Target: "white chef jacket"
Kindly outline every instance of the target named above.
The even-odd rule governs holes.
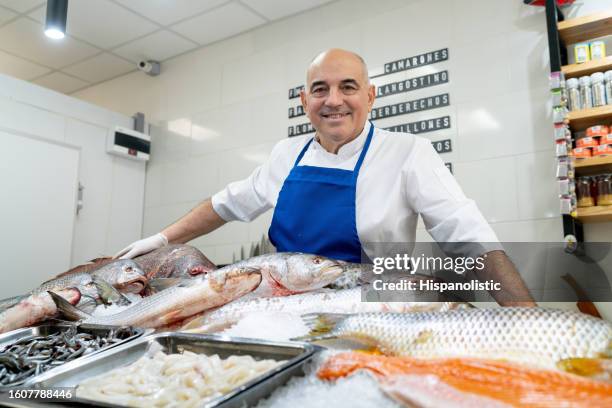
[[[369,255],[368,243],[409,243],[415,240],[417,221],[420,214],[429,233],[438,242],[466,242],[497,243],[498,239],[472,199],[468,199],[431,144],[429,140],[412,134],[393,132],[375,128],[370,146],[357,179],[356,204],[356,223],[358,235],[364,250]],[[248,178],[232,183],[212,197],[212,205],[217,214],[226,221],[250,221],[276,205],[280,189],[293,166],[300,151],[314,135],[306,135],[282,140],[276,144],[266,162],[254,170]],[[371,123],[367,122],[360,136],[341,147],[337,154],[329,153],[314,139],[298,165],[305,165],[353,170],[366,139]]]

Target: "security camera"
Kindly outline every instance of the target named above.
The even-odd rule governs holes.
[[[151,76],[156,76],[160,74],[160,63],[152,60],[144,61],[145,60],[138,62],[137,66],[139,70],[140,70]]]

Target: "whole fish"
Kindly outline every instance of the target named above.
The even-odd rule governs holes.
[[[116,314],[104,316],[92,317],[79,311],[57,296],[53,297],[59,309],[67,316],[73,318],[78,317],[86,323],[106,325],[128,325],[140,327],[154,328],[167,325],[206,310],[223,305],[255,289],[261,283],[261,272],[257,269],[231,265],[194,278],[150,296]]]
[[[557,371],[537,369],[501,361],[466,358],[431,359],[418,359],[406,357],[393,357],[354,352],[335,354],[322,365],[317,374],[322,379],[333,380],[350,374],[361,369],[365,369],[375,374],[386,392],[395,399],[410,406],[440,407],[457,406],[487,406],[570,407],[612,407],[612,384],[588,379]],[[432,377],[436,386],[427,390],[423,390],[423,380]],[[439,388],[448,388],[445,392]],[[486,397],[485,401],[477,401]]]
[[[538,308],[505,307],[507,308],[453,310],[445,312],[424,312],[408,314],[386,313],[372,313],[348,315],[330,314],[308,315],[302,316],[306,323],[313,330],[306,340],[334,338],[350,338],[376,345],[385,354],[428,358],[437,357],[468,357],[500,359],[535,365],[546,368],[554,368],[569,358],[595,358],[612,356],[612,325],[606,321],[572,311]]]
[[[284,296],[323,288],[336,280],[343,272],[341,264],[337,261],[316,255],[285,252],[287,253],[277,253],[258,256],[232,264],[236,267],[247,267],[261,269],[262,281],[259,287],[248,297],[261,297]]]
[[[134,293],[138,293],[142,292],[147,282],[143,271],[135,261],[129,260],[118,260],[107,263],[89,272],[79,272],[63,275],[47,281],[42,284],[27,294],[6,299],[2,302],[4,309],[11,307],[30,296],[71,287],[77,287],[84,295],[99,299],[99,292],[96,288],[93,281],[95,279],[101,280],[109,284],[122,291]]]
[[[176,244],[171,244],[137,257],[134,259],[142,268],[145,272],[148,279],[163,278],[186,278],[200,274],[204,274],[216,269],[216,265],[211,262],[203,253],[196,248],[188,245]]]
[[[175,278],[193,276],[204,273],[216,269],[216,266],[203,254],[196,248],[188,245],[178,244],[171,244],[148,253],[137,257],[133,259],[144,271],[148,279],[161,278]],[[93,260],[86,264],[80,265],[69,270],[57,276],[59,277],[77,273],[91,272],[109,263],[119,261],[109,257],[101,257]]]
[[[245,316],[252,313],[273,312],[286,313],[298,315],[317,312],[336,313],[386,312],[391,311],[401,313],[421,311],[444,311],[462,307],[469,307],[468,303],[440,302],[362,302],[362,288],[357,288],[334,291],[327,289],[282,297],[239,299],[215,310],[209,311],[187,323],[182,329],[202,333],[208,333],[223,330],[235,324]]]
[[[55,316],[57,309],[54,301],[49,294],[46,292],[31,295],[24,299],[14,306],[0,313],[0,333],[6,332],[20,328],[29,326],[45,319]],[[54,295],[71,305],[77,304],[81,297],[80,291],[76,288],[64,288],[59,290]]]

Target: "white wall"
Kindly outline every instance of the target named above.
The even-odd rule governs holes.
[[[265,159],[275,142],[285,137],[290,122],[287,118],[287,89],[303,83],[305,67],[315,54],[328,47],[344,47],[362,54],[372,71],[380,69],[385,62],[445,47],[449,48],[450,60],[435,67],[449,70],[451,84],[422,93],[430,95],[449,91],[451,99],[450,107],[393,120],[397,123],[450,114],[453,129],[425,135],[434,139],[453,138],[454,152],[442,156],[453,163],[456,177],[468,195],[474,199],[503,241],[558,241],[563,237],[555,182],[551,106],[548,88],[549,61],[544,9],[522,5],[521,1],[462,0],[413,1],[399,0],[341,0],[203,48],[164,63],[161,76],[153,78],[138,72],[77,92],[75,96],[124,113],[143,111],[161,127],[153,132],[153,153],[147,171],[143,235],[155,233],[231,181],[245,177]],[[258,239],[267,229],[272,215],[267,214],[250,224],[233,223],[194,242],[216,262],[230,262],[233,251]],[[610,223],[587,227],[587,240],[610,241]],[[574,16],[606,7],[608,1],[600,0],[577,5],[571,11]],[[384,82],[420,75],[417,69],[386,78]],[[418,239],[430,239],[420,223]],[[422,94],[412,91],[405,99],[416,99]],[[389,97],[379,102],[377,106],[395,102]]]
[[[138,238],[141,234],[144,197],[145,163],[110,156],[105,151],[106,136],[109,129],[118,126],[132,127],[131,118],[71,97],[11,77],[0,75],[0,127],[37,138],[77,148],[79,152],[79,180],[84,186],[84,207],[75,220],[72,242],[72,250],[68,261],[73,266],[102,255],[111,255],[121,247]],[[16,244],[11,242],[11,237],[3,236],[1,247],[8,252]],[[44,277],[51,277],[63,270],[40,271]],[[31,168],[32,172],[48,170],[48,163],[40,163],[40,168]],[[35,231],[30,236],[31,240],[40,239]],[[49,156],[49,162],[55,159]],[[30,253],[34,257],[40,254]]]

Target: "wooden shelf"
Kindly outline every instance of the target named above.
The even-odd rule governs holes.
[[[560,37],[566,46],[588,40],[612,34],[612,8],[609,10],[576,18],[566,20],[558,23],[558,29]]]
[[[566,79],[573,78],[577,78],[582,76],[589,75],[596,72],[604,72],[608,70],[612,70],[612,56],[607,56],[606,58],[589,61],[585,63],[579,64],[574,64],[562,66],[562,71],[565,75]]]
[[[603,106],[594,108],[575,111],[570,111],[568,115],[569,124],[572,131],[581,131],[591,126],[598,125],[608,125],[612,124],[612,105],[605,105]]]
[[[574,165],[575,170],[578,175],[591,175],[605,173],[612,173],[612,156],[604,156],[602,157],[596,157],[580,159],[576,159]]]
[[[593,207],[578,208],[577,213],[577,217],[580,221],[584,223],[607,222],[612,222],[612,206],[595,206]]]

